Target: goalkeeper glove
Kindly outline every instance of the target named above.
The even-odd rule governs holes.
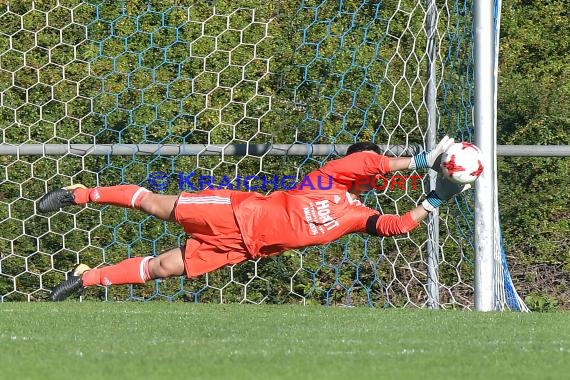
[[[423,152],[416,155],[412,157],[408,168],[413,170],[423,168],[431,168],[439,172],[439,168],[438,159],[441,155],[444,152],[454,143],[454,139],[446,135],[439,143],[434,149],[428,152]]]
[[[449,200],[458,194],[471,188],[471,184],[457,184],[446,178],[440,175],[439,175],[436,181],[436,189],[431,191],[426,198],[422,203],[422,207],[429,212],[433,212],[437,208],[442,205],[442,203]]]

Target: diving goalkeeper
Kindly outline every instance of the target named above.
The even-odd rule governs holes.
[[[91,269],[86,264],[79,264],[68,278],[53,289],[51,299],[58,302],[81,292],[84,288],[97,285],[140,284],[150,280],[185,275],[190,278],[213,271],[224,266],[279,254],[287,250],[328,243],[350,233],[364,233],[380,236],[390,236],[404,234],[417,227],[426,216],[455,195],[467,189],[470,185],[457,185],[439,175],[436,188],[417,206],[402,216],[383,214],[362,204],[359,200],[361,194],[372,189],[375,176],[399,170],[437,168],[438,157],[455,141],[447,136],[432,151],[420,153],[410,158],[392,158],[382,155],[377,145],[370,143],[357,143],[350,146],[345,157],[331,161],[304,177],[314,184],[326,177],[334,184],[326,189],[296,187],[289,191],[276,191],[268,195],[252,192],[228,190],[206,190],[192,193],[182,192],[179,196],[156,194],[136,185],[124,185],[90,188],[80,185],[50,191],[37,202],[37,210],[43,213],[52,212],[64,207],[91,203],[111,205],[140,210],[159,219],[180,224],[189,236],[184,245],[166,251],[156,256],[128,258],[114,265]]]

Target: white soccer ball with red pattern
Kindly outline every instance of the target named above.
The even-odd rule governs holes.
[[[472,143],[466,142],[459,142],[452,145],[442,154],[441,165],[442,173],[445,177],[458,184],[466,184],[473,183],[482,173],[484,168],[482,162],[482,158],[480,149]]]

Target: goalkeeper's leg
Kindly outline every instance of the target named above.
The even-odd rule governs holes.
[[[154,194],[145,188],[135,185],[122,185],[106,187],[88,188],[82,185],[78,184],[60,189],[53,190],[44,195],[37,203],[38,211],[45,213],[58,210],[61,208],[74,205],[82,205],[90,202],[98,204],[105,204],[128,208],[138,209],[162,220],[170,221],[174,221],[174,206],[179,196],[169,195]]]
[[[140,257],[130,258],[122,261],[117,264],[99,268],[91,269],[84,264],[80,264],[68,278],[53,289],[51,296],[52,301],[60,301],[65,299],[72,295],[81,293],[85,287],[100,285],[141,284],[153,279],[180,276],[185,273],[183,254],[184,254],[185,246],[168,250],[156,257]]]

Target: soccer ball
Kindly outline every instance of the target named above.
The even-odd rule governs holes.
[[[481,152],[478,147],[471,143],[467,142],[459,142],[452,145],[443,153],[440,165],[441,165],[442,173],[445,177],[458,184],[468,184],[474,182],[480,176],[483,171]]]

